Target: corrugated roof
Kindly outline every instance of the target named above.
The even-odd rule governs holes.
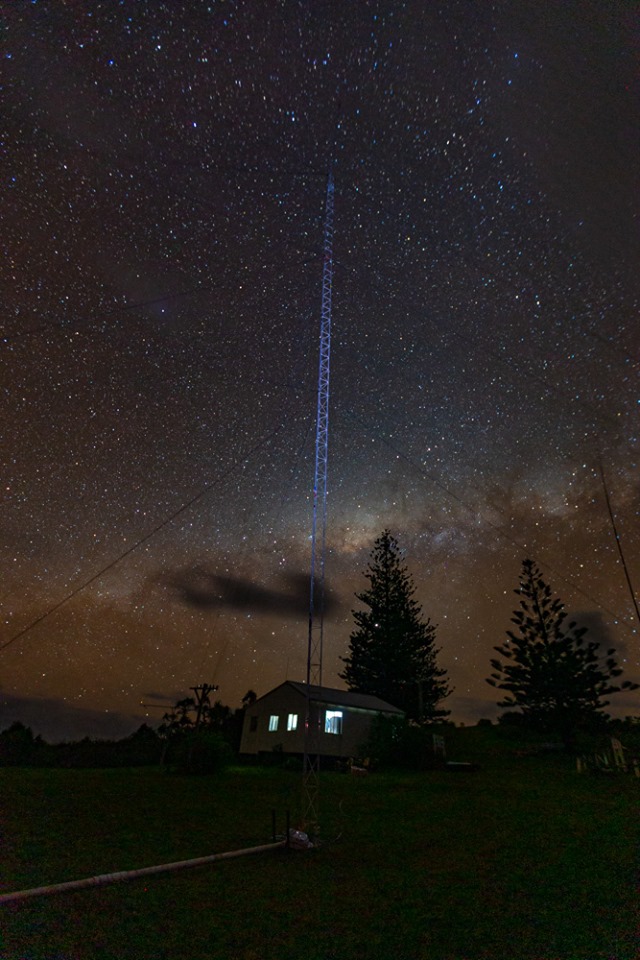
[[[322,687],[311,685],[311,697],[313,701],[369,710],[404,715],[402,710],[375,696],[366,694],[347,691],[335,688]],[[307,684],[291,681],[285,682],[306,697],[307,693]]]

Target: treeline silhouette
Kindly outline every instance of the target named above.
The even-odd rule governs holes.
[[[107,768],[161,765],[171,770],[190,773],[211,773],[223,766],[238,754],[246,705],[256,699],[251,690],[240,708],[234,710],[218,701],[211,705],[206,697],[198,705],[191,697],[181,701],[166,714],[157,730],[144,723],[130,735],[118,740],[84,738],[71,742],[49,743],[18,720],[0,733],[0,766],[76,768]]]
[[[163,742],[156,731],[143,723],[134,733],[120,740],[105,740],[86,737],[80,740],[60,743],[48,743],[40,735],[36,736],[31,729],[20,722],[14,722],[5,730],[0,733],[0,766],[64,767],[68,768],[139,766],[158,764],[162,756]]]

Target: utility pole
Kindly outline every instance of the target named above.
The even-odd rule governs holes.
[[[196,701],[196,711],[197,709],[194,732],[197,732],[201,721],[204,706],[209,704],[209,694],[219,689],[218,685],[210,685],[205,683],[200,686],[189,687],[194,692]]]
[[[196,717],[193,734],[197,734],[201,720],[204,707],[209,704],[209,694],[218,689],[218,685],[210,685],[205,683],[200,686],[189,687],[194,692],[196,701]],[[195,745],[192,737],[189,747],[188,756],[188,762],[190,766],[193,758],[194,745]]]

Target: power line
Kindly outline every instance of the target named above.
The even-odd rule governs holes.
[[[442,481],[425,471],[423,467],[396,445],[374,430],[370,430],[367,424],[356,415],[351,412],[346,415],[359,423],[363,428],[394,452],[397,456],[405,461],[425,479],[436,486],[465,509],[477,517],[479,516],[477,509],[447,487]],[[546,566],[561,580],[592,603],[610,615],[624,627],[633,632],[633,628],[628,625],[623,617],[589,594],[554,567],[547,563]],[[485,523],[501,537],[526,554],[531,553],[527,547],[498,525],[486,519]]]
[[[467,331],[463,333],[452,327],[442,330],[438,322],[428,315],[423,318],[442,337],[452,337],[461,342],[468,348],[471,342],[477,344],[483,352],[493,360],[510,367],[520,377],[524,377],[541,385],[547,392],[557,395],[570,405],[577,399],[557,384],[527,368],[512,355],[503,355],[496,352],[487,345],[477,333]],[[620,425],[620,421],[609,415],[589,401],[581,397],[580,402],[582,406],[590,410],[593,416],[618,429]],[[582,328],[582,332],[597,341],[612,346],[608,342],[585,324]],[[422,313],[426,310],[424,302],[409,300],[406,304]],[[386,292],[376,280],[369,277],[365,278],[368,285],[375,287],[383,297]],[[625,359],[637,365],[637,361],[624,352]],[[362,272],[354,268],[350,269],[352,275],[360,276]]]
[[[617,548],[624,572],[627,584],[631,598],[639,624],[640,624],[640,610],[628,569],[616,525],[613,511],[606,483],[603,464],[601,460],[599,466],[602,483],[607,507]]]
[[[5,649],[24,636],[85,589],[155,536],[170,523],[200,500],[212,489],[245,463],[250,457],[273,439],[280,432],[286,421],[285,417],[277,427],[259,441],[242,457],[237,459],[231,466],[203,488],[193,497],[182,505],[170,515],[126,550],[77,587],[70,592],[61,600],[9,639],[0,645],[0,651]]]
[[[94,327],[103,321],[119,314],[204,293],[210,293],[220,289],[228,281],[225,277],[215,284],[204,286],[196,286],[186,290],[168,293],[158,297],[129,303],[117,304],[110,308],[101,311],[99,315],[89,320],[89,324]],[[64,325],[68,322],[66,318],[56,318],[16,334],[6,333],[0,333],[0,340],[6,344],[26,337],[35,335],[52,328],[64,329]],[[305,266],[309,263],[310,251],[304,251],[304,257],[292,259],[287,258],[283,264],[283,259],[274,251],[272,258],[267,258],[256,265],[256,269],[266,270],[270,265],[270,259],[275,259],[281,266],[292,267]],[[246,269],[254,262],[252,257],[242,264]],[[311,255],[311,259],[320,258],[320,252]],[[74,333],[84,333],[83,329],[74,329]],[[279,243],[287,243],[282,239]]]
[[[211,292],[218,288],[220,284],[207,287],[195,287],[189,290],[164,295],[153,299],[117,305],[101,313],[101,315],[91,320],[90,324],[98,324],[103,320],[116,314],[186,297],[202,292]],[[67,319],[55,318],[36,327],[23,331],[19,334],[0,334],[0,340],[5,343],[9,343],[13,341],[37,334],[53,327],[63,329]]]

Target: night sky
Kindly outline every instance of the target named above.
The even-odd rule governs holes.
[[[458,722],[495,715],[496,692],[486,684],[492,647],[506,636],[523,558],[531,556],[569,609],[616,646],[627,679],[640,679],[640,634],[609,519],[599,469],[601,459],[631,579],[640,584],[638,384],[638,148],[640,17],[635,3],[346,0],[163,2],[153,0],[2,2],[3,163],[1,372],[0,727],[20,718],[48,737],[125,734],[146,718],[139,701],[176,700],[200,682],[216,683],[225,704],[305,674],[323,215],[328,165],[333,157],[336,187],[327,571],[331,594],[325,624],[324,682],[335,686],[352,624],[351,613],[374,538],[387,526],[401,543],[425,615],[438,625],[439,658],[456,690],[447,703]],[[617,714],[639,713],[636,693],[613,698]]]

